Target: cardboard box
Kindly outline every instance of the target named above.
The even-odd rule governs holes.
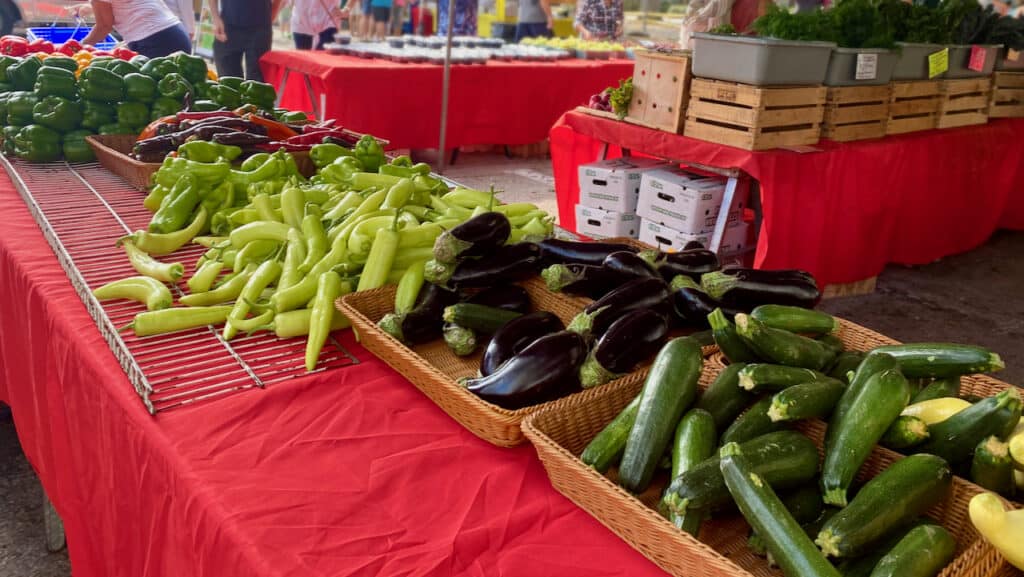
[[[624,237],[637,238],[640,220],[633,214],[607,211],[577,204],[576,209],[576,232],[595,239],[599,239],[615,237]]]
[[[658,167],[665,166],[664,162],[654,159],[626,157],[616,159],[606,160],[579,166],[580,202],[584,206],[621,213],[635,213],[642,174],[646,171]]]
[[[722,203],[726,185],[726,179],[715,177],[706,177],[671,168],[660,168],[643,173],[637,209],[638,216],[677,231],[692,234],[706,233],[713,230]],[[736,197],[729,219],[729,223],[738,223],[747,198]]]
[[[711,232],[694,234],[681,232],[651,221],[641,218],[639,240],[643,242],[659,248],[663,251],[670,252],[682,250],[687,243],[694,241],[700,242],[706,248],[710,247],[711,241]],[[749,237],[750,223],[737,221],[735,224],[728,226],[724,232],[719,251],[719,255],[729,255],[741,252],[750,246]]]

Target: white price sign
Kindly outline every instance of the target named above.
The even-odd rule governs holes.
[[[878,54],[861,53],[857,55],[855,78],[857,80],[873,80],[877,77],[878,59]]]

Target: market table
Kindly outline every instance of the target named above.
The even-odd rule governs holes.
[[[167,577],[412,575],[658,575],[660,570],[559,494],[550,485],[532,447],[496,448],[468,433],[396,373],[357,344],[348,330],[335,335],[361,363],[149,416],[6,175],[0,175],[0,201],[6,208],[0,239],[0,401],[10,405],[23,448],[65,524],[75,577]]]
[[[579,199],[578,166],[596,160],[604,144],[610,144],[608,157],[620,156],[622,147],[637,153],[720,168],[741,169],[759,182],[763,219],[754,265],[766,268],[799,268],[812,272],[822,285],[857,282],[878,275],[887,263],[923,264],[979,246],[998,228],[1024,229],[1024,119],[993,120],[988,125],[914,133],[877,140],[845,143],[821,142],[814,153],[783,150],[754,152],[570,111],[551,128],[551,153],[561,225],[575,231],[574,206]]]
[[[326,53],[321,51],[272,51],[263,56],[261,62],[264,78],[278,88],[287,70],[288,76],[280,106],[295,110],[313,111],[314,104],[323,118],[333,118],[346,127],[358,131],[387,137],[396,148],[438,148],[443,67],[435,64],[407,64]],[[632,75],[633,63],[629,60],[587,60],[570,59],[554,62],[512,62],[490,61],[485,64],[452,66],[447,141],[447,148],[486,144],[522,145],[544,141],[552,125],[563,112],[587,101],[591,95]]]

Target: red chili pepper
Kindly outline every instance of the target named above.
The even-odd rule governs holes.
[[[28,52],[35,53],[41,52],[51,54],[54,52],[54,45],[49,40],[37,39],[30,42],[27,48]]]
[[[245,114],[245,119],[257,125],[264,126],[267,130],[267,136],[275,140],[285,140],[297,135],[297,132],[292,129],[285,124],[274,120],[270,120],[257,115],[257,114]]]
[[[24,56],[28,51],[29,42],[25,38],[12,35],[6,35],[0,38],[0,53],[11,56]]]
[[[298,144],[285,141],[279,141],[254,145],[254,147],[267,152],[274,152],[278,150],[284,150],[288,152],[302,152],[309,151],[314,144],[319,144],[319,142],[304,144]]]
[[[176,116],[179,121],[188,120],[200,120],[210,118],[223,118],[238,117],[233,111],[208,111],[204,112],[188,111],[190,112],[183,111],[177,113]]]

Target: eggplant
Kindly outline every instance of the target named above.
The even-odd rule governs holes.
[[[705,293],[688,275],[678,275],[672,282],[671,286],[673,290],[673,305],[676,316],[683,326],[697,328],[709,328],[708,315],[718,308],[722,309],[727,318],[731,321],[737,313],[750,311],[726,307]]]
[[[240,131],[261,135],[267,135],[267,127],[238,117],[210,117],[194,121],[188,121],[189,125],[185,127],[185,122],[182,122],[183,127],[192,128],[199,126],[209,126],[213,125],[230,127]]]
[[[685,244],[682,250],[685,251],[707,248],[700,242],[695,240],[694,241],[690,241]]]
[[[553,264],[544,269],[541,273],[548,289],[554,292],[565,292],[571,294],[582,294],[594,299],[598,299],[631,279],[616,271],[611,270],[599,265],[569,264]]]
[[[644,251],[640,253],[641,257],[654,266],[666,281],[671,282],[677,275],[686,275],[696,280],[703,274],[720,270],[720,263],[717,256],[714,252],[701,248],[672,253],[666,253],[655,250]]]
[[[233,130],[229,132],[219,133],[212,136],[212,141],[218,144],[237,146],[241,147],[250,146],[272,142],[272,139],[268,136]],[[223,126],[215,126],[211,127],[205,126],[199,126],[197,130],[220,128],[228,128]]]
[[[445,308],[460,301],[458,293],[428,282],[421,290],[413,310],[405,314],[390,313],[384,316],[378,323],[379,327],[393,337],[407,345],[413,345],[431,341],[442,336],[443,320],[443,313]]]
[[[425,266],[424,275],[428,281],[458,289],[488,287],[504,283],[511,283],[529,278],[538,272],[540,263],[539,249],[535,243],[524,242],[501,247],[488,257],[478,259],[466,258],[454,264],[443,263],[436,260],[428,261]]]
[[[770,271],[759,271],[755,276],[744,273],[733,275],[723,272],[708,273],[701,276],[701,285],[707,294],[724,305],[739,309],[752,309],[763,304],[774,304],[813,308],[820,299],[821,294],[816,285],[809,283],[805,277],[788,273],[772,276]]]
[[[608,255],[602,262],[603,267],[618,273],[628,278],[645,277],[656,278],[660,278],[659,272],[646,260],[634,252],[624,251],[618,251]]]
[[[240,133],[235,129],[227,126],[211,125],[201,125],[201,126],[196,127],[194,134],[195,139],[201,140],[212,141],[215,135],[230,133]]]
[[[508,219],[504,214],[496,212],[486,212],[470,219],[438,236],[433,248],[435,260],[442,263],[454,263],[461,257],[486,256],[496,251],[505,244],[511,233],[511,225]]]
[[[627,313],[635,310],[650,309],[666,318],[672,314],[671,291],[668,285],[661,278],[636,278],[626,283],[590,304],[570,322],[568,330],[581,333],[588,342],[602,336],[614,322]]]
[[[579,390],[578,370],[587,355],[587,344],[579,334],[568,331],[561,331],[538,338],[488,376],[468,380],[464,383],[467,389],[486,401],[507,409],[515,409],[555,399]]]
[[[132,156],[137,159],[143,162],[161,162],[169,153],[177,148],[178,144],[172,135],[163,135],[149,138],[136,142],[132,148]]]
[[[519,285],[511,284],[505,284],[482,290],[464,300],[468,303],[477,304],[527,314],[531,309],[532,304],[528,292]]]
[[[555,264],[583,264],[595,266],[600,266],[606,257],[611,253],[623,251],[635,253],[639,250],[627,244],[615,243],[610,243],[571,241],[555,239],[545,239],[539,243],[544,264],[548,266]]]
[[[817,282],[810,273],[797,269],[787,269],[767,270],[739,267],[723,268],[721,272],[730,276],[734,276],[746,280],[760,282],[772,282],[776,280],[783,279],[802,280],[811,285],[817,286]]]
[[[661,348],[668,336],[669,324],[663,316],[649,309],[641,309],[627,313],[614,322],[597,342],[588,355],[580,370],[580,381],[584,389],[603,384],[633,370],[637,365],[651,357]]]
[[[498,369],[502,364],[519,353],[527,346],[543,336],[566,329],[564,324],[559,317],[548,311],[537,311],[512,320],[507,323],[494,334],[487,346],[481,359],[480,374],[484,376],[488,376]]]

